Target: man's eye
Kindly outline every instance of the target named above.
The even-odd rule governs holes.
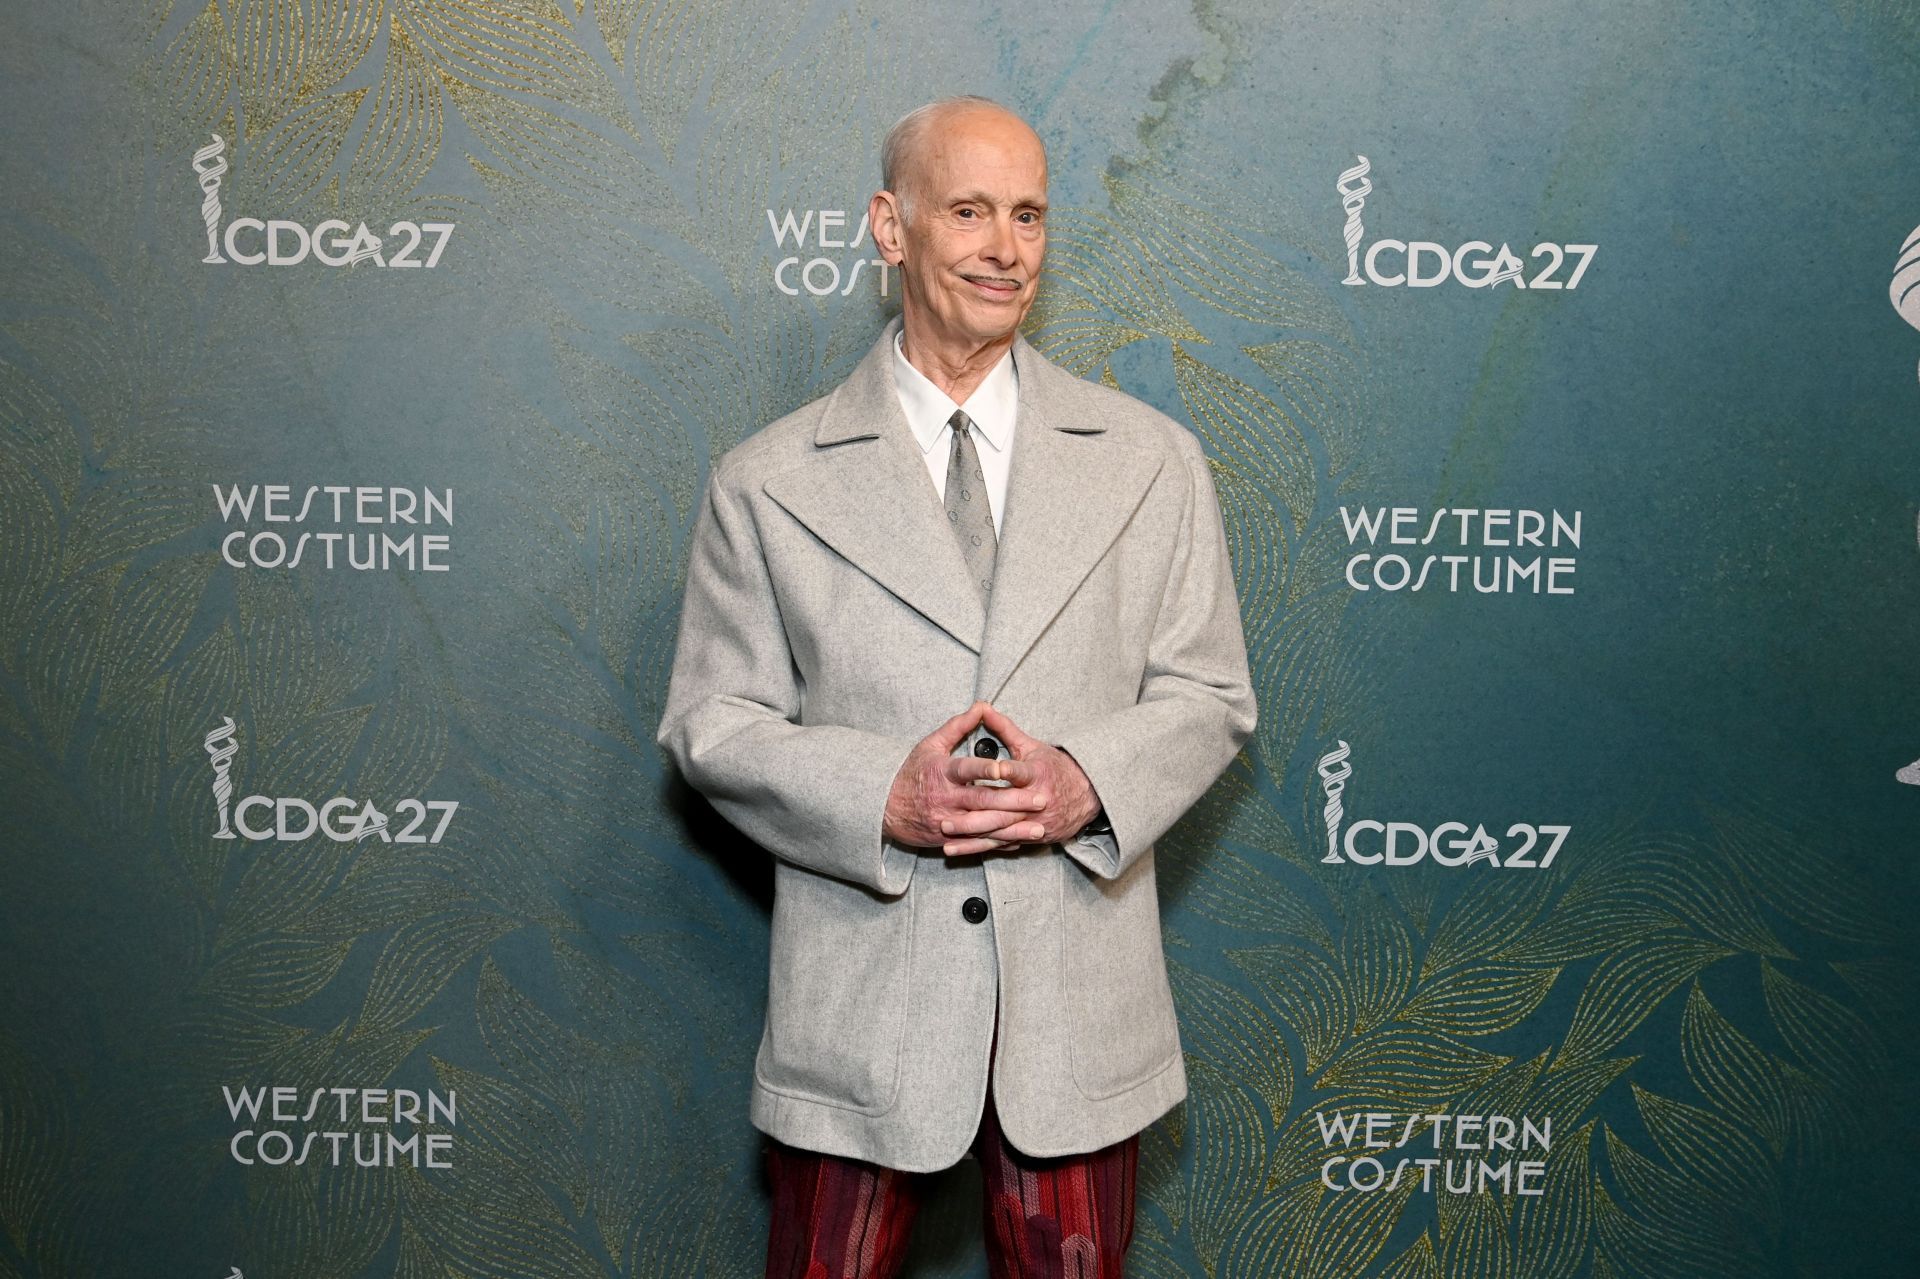
[[[974,210],[963,208],[957,211],[956,216],[965,219],[971,219],[974,215]]]

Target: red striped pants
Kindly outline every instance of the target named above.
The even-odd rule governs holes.
[[[1123,1279],[1125,1252],[1132,1238],[1139,1135],[1090,1153],[1042,1159],[1024,1155],[1007,1143],[1000,1129],[990,1088],[973,1148],[984,1172],[984,1233],[991,1277],[1003,1279]],[[797,1149],[769,1139],[766,1160],[772,1187],[772,1216],[766,1273],[768,1279],[892,1279],[900,1269],[928,1177],[851,1159]]]

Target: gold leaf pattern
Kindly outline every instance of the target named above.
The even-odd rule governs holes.
[[[1321,1087],[1351,1089],[1363,1095],[1391,1100],[1407,1110],[1430,1106],[1491,1078],[1511,1060],[1442,1036],[1422,1031],[1387,1029],[1355,1041],[1322,1072],[1319,1081]]]
[[[1720,944],[1682,936],[1654,937],[1608,956],[1596,969],[1583,992],[1554,1065],[1589,1064],[1629,1034],[1659,1002],[1707,967],[1734,952]]]
[[[1512,1028],[1537,1009],[1558,976],[1561,969],[1484,965],[1460,969],[1423,987],[1405,1009],[1404,1019],[1453,1036],[1489,1034]]]
[[[369,981],[358,1027],[368,1030],[396,1029],[411,1018],[438,994],[454,971],[515,927],[511,921],[481,912],[434,916],[408,923],[398,929],[382,951]]]

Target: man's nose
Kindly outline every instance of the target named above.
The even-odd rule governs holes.
[[[992,232],[980,253],[984,259],[1000,267],[1011,267],[1017,260],[1017,248],[1012,224],[1009,218],[995,218]]]

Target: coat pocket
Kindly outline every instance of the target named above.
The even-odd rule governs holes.
[[[897,1096],[909,990],[915,893],[888,899],[859,886],[778,862],[771,939],[767,1025],[756,1061],[756,1078],[764,1088],[868,1114],[890,1111]]]
[[[1128,1090],[1167,1068],[1180,1053],[1176,1020],[1165,965],[1152,854],[1150,849],[1117,880],[1101,880],[1068,861],[1062,867],[1062,932],[1072,1070],[1077,1085],[1087,1098],[1097,1100]]]

